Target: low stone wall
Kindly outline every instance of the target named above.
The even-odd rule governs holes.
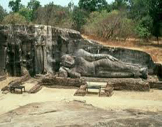
[[[158,89],[162,90],[162,82],[151,82],[149,83],[150,87],[150,88],[157,89]]]
[[[81,79],[77,78],[79,79],[66,78],[58,77],[50,76],[52,77],[47,77],[43,78],[40,84],[43,85],[51,87],[60,86],[65,86],[66,88],[66,86],[70,87],[71,86],[76,87],[80,87],[81,85],[85,85],[86,81],[85,83],[85,80]]]
[[[122,90],[137,91],[150,91],[150,86],[148,82],[140,79],[110,79],[108,82],[108,86],[110,86],[114,87],[114,90]]]
[[[130,78],[126,79],[115,79],[111,78],[113,79],[103,79],[104,82],[107,82],[107,87],[114,87],[114,90],[119,90],[136,91],[150,91],[150,87],[149,82],[146,81],[141,79],[134,79]],[[88,82],[90,79],[84,78],[85,79],[80,79],[66,78],[50,76],[49,78],[49,76],[44,78],[43,78],[40,84],[43,85],[50,87],[66,87],[70,88],[70,86],[75,87],[80,87],[81,85],[85,85],[87,80]],[[101,80],[97,79],[99,80],[92,80],[96,78],[92,78],[91,77],[91,81],[99,82]],[[102,79],[101,77],[100,79]]]

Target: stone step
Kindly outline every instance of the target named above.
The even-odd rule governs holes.
[[[150,82],[149,84],[151,89],[152,88],[158,89],[162,90],[162,81],[157,81],[159,82]]]

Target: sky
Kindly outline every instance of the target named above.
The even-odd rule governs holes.
[[[47,4],[53,1],[54,3],[54,4],[58,5],[67,6],[68,4],[71,0],[43,0],[39,0],[42,6],[43,5]],[[9,9],[8,4],[10,0],[0,0],[0,4],[5,10],[10,11],[10,7]],[[31,0],[21,0],[21,2],[23,5],[27,5],[27,3]],[[73,1],[75,5],[77,5],[79,0],[72,0]],[[108,3],[110,3],[115,0],[107,0]]]

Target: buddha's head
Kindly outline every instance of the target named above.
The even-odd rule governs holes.
[[[72,68],[74,66],[75,62],[74,56],[73,58],[71,55],[65,54],[67,55],[63,55],[61,58],[61,66],[67,67],[68,68]]]

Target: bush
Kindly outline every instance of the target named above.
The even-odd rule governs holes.
[[[50,5],[46,5],[45,7],[39,7],[36,11],[34,17],[34,23],[47,25],[58,26],[56,27],[71,28],[72,26],[72,14],[70,13],[68,8],[59,6],[58,5],[48,4]]]
[[[13,13],[15,14],[10,14],[5,17],[2,22],[4,24],[27,24],[27,22],[24,16],[21,15],[17,13]]]
[[[27,8],[21,8],[18,13],[23,16],[24,16],[27,21],[30,22],[32,18],[32,11]]]
[[[8,13],[4,10],[2,6],[0,6],[0,24],[4,18],[7,14]]]
[[[108,14],[107,11],[103,10],[105,11],[100,12],[102,13],[96,11],[91,13],[89,16],[89,17],[86,22],[86,23],[83,28],[84,29],[84,33],[91,35],[97,35],[99,33],[100,27],[100,22],[107,17]]]
[[[139,21],[136,26],[135,30],[138,37],[142,38],[147,39],[151,36],[152,22],[152,20],[150,16],[146,16],[144,17],[140,20]]]
[[[85,11],[77,7],[75,7],[73,13],[72,17],[73,21],[73,27],[75,30],[82,31],[82,28],[83,26],[86,22],[86,18],[88,17],[88,13]]]
[[[101,12],[94,12],[90,14],[90,17],[87,22],[85,26],[84,27],[84,31],[86,34],[98,36],[107,39],[111,39],[122,38],[126,39],[126,38],[134,35],[133,30],[133,28],[134,24],[132,20],[126,18],[126,15],[123,13],[118,12],[120,11],[113,11],[109,13],[108,14],[106,10]]]

